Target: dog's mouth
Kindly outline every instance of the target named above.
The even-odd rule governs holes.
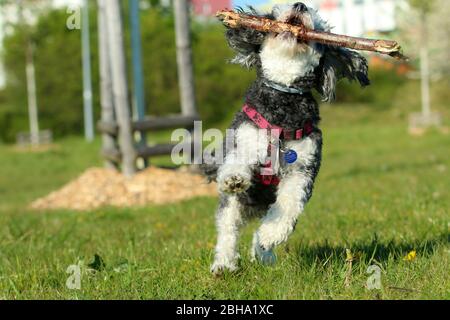
[[[314,29],[314,25],[313,20],[311,16],[308,12],[299,12],[295,11],[284,21],[287,23],[296,26],[302,26],[306,28],[307,29],[312,30]]]
[[[284,22],[294,26],[301,26],[305,28],[310,30],[314,29],[310,15],[307,13],[294,11],[291,15],[284,19]],[[286,33],[279,34],[283,37],[290,37],[286,34],[291,34],[288,32],[284,32]],[[297,39],[298,44],[304,44],[305,42],[301,40]]]

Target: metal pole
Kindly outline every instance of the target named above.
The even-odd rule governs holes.
[[[35,69],[33,56],[34,54],[33,46],[27,30],[26,31],[25,55],[26,57],[26,76],[27,88],[28,110],[29,119],[30,135],[30,141],[32,145],[38,145],[40,141],[39,140],[39,133],[38,110],[36,88]],[[25,23],[23,15],[23,5],[22,0],[16,0],[18,10],[17,12],[18,16],[18,20]]]
[[[193,65],[190,30],[189,7],[188,1],[184,0],[174,0],[175,20],[177,54],[178,72],[180,91],[182,112],[184,115],[195,116],[197,115],[197,111],[195,97],[195,91],[193,69]]]
[[[428,117],[431,115],[430,96],[430,81],[429,68],[428,45],[428,41],[427,18],[426,13],[422,13],[422,46],[420,51],[421,57],[420,65],[421,67],[421,86],[422,108],[422,112],[424,116]]]
[[[143,120],[145,117],[145,108],[144,85],[143,75],[142,60],[142,54],[141,33],[140,28],[139,5],[139,0],[129,0],[130,8],[129,6],[130,14],[131,35],[132,53],[133,76],[134,78],[134,94],[136,110],[136,116],[137,120]]]
[[[126,65],[124,46],[123,24],[120,5],[120,0],[109,0],[106,6],[107,30],[111,68],[114,100],[114,104],[117,120],[119,127],[119,142],[122,158],[122,171],[125,176],[131,176],[135,174],[136,170],[136,152],[133,139],[133,134],[131,125],[130,108],[128,97],[128,91]]]
[[[83,87],[84,109],[84,123],[85,137],[87,141],[91,142],[94,138],[94,130],[92,94],[91,64],[90,55],[90,50],[89,9],[88,0],[83,0],[82,5],[82,28],[81,32],[82,38],[82,55],[83,77]]]
[[[131,33],[132,61],[134,85],[134,118],[138,120],[144,120],[146,115],[145,108],[144,83],[143,75],[142,54],[142,49],[140,25],[139,6],[139,0],[129,0],[130,21]],[[143,131],[138,133],[139,137],[138,136],[140,147],[146,147],[146,133]],[[143,159],[143,165],[145,168],[148,164],[147,159]]]
[[[30,39],[27,40],[26,57],[26,72],[27,84],[28,106],[30,134],[31,145],[36,145],[40,144],[39,133],[38,110],[36,89],[35,70],[33,55],[33,47]]]
[[[98,26],[99,48],[100,74],[101,113],[101,118],[103,122],[113,123],[115,120],[113,96],[110,61],[109,56],[109,47],[107,34],[106,15],[105,8],[107,0],[98,0]],[[102,138],[102,146],[104,150],[115,150],[117,146],[115,137],[107,133],[103,133]],[[105,160],[105,168],[117,169],[117,164],[110,160]]]

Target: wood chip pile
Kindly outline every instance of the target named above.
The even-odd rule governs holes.
[[[32,202],[31,207],[38,210],[59,209],[65,209],[81,211],[93,210],[102,207],[137,207],[152,204],[163,204],[172,203],[200,196],[213,196],[217,194],[215,184],[208,184],[203,176],[179,170],[162,169],[152,167],[141,172],[130,179],[113,170],[94,168],[88,170],[75,180],[45,197]]]

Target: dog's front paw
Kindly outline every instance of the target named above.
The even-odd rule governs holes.
[[[251,184],[251,182],[250,178],[239,174],[234,174],[219,180],[219,187],[220,191],[225,193],[234,194],[242,193],[246,191],[250,188]]]
[[[215,276],[219,276],[226,272],[226,271],[233,272],[237,270],[239,268],[233,263],[222,263],[224,262],[215,261],[212,266],[211,265],[210,272]]]
[[[281,219],[273,219],[269,215],[260,227],[257,233],[258,240],[258,244],[263,248],[271,249],[279,245],[284,242],[286,242],[289,236],[293,231],[295,224],[293,223],[288,223],[284,221],[278,221]]]

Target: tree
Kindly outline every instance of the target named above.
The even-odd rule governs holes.
[[[441,120],[439,114],[431,113],[430,82],[432,78],[437,79],[449,75],[450,67],[449,58],[449,53],[450,47],[448,37],[450,26],[448,19],[449,10],[446,0],[431,0],[425,1],[413,0],[409,0],[409,6],[403,13],[402,19],[400,19],[400,34],[404,39],[412,58],[420,62],[421,95],[422,101],[422,114],[411,114],[410,123],[411,130],[421,129],[434,125],[440,126]]]
[[[434,81],[450,75],[450,40],[448,36],[450,32],[450,21],[448,18],[450,14],[450,6],[448,6],[448,0],[436,0],[430,1],[414,0],[410,0],[409,5],[402,7],[398,14],[399,29],[396,36],[404,46],[405,51],[414,63],[420,64],[420,50],[422,46],[423,29],[429,30],[426,36],[429,55],[429,65],[431,81]]]
[[[33,24],[35,16],[31,13],[37,14],[47,7],[48,3],[47,1],[43,1],[37,0],[33,1],[27,0],[16,0],[14,1],[3,1],[0,5],[15,5],[17,12],[17,20],[19,24],[22,24],[24,32],[24,39],[23,48],[25,52],[25,59],[26,85],[27,91],[28,113],[30,136],[30,140],[31,144],[35,145],[39,144],[39,132],[38,109],[36,93],[36,83],[34,59],[34,44],[30,32],[30,25]]]
[[[422,110],[423,116],[429,117],[431,113],[430,96],[430,78],[429,59],[428,20],[428,16],[431,11],[433,7],[434,1],[430,0],[423,2],[425,1],[410,0],[411,5],[415,8],[420,12],[421,30],[421,35],[420,40],[421,44],[420,53],[421,79]]]
[[[52,130],[58,136],[69,134],[80,133],[82,129],[82,85],[81,62],[81,45],[79,31],[65,28],[67,16],[65,10],[52,10],[40,16],[36,24],[30,27],[30,36],[34,44],[34,59],[36,71],[37,87],[37,97],[40,108],[39,113],[41,126]],[[26,37],[26,32],[22,26],[16,26],[13,33],[5,38],[4,47],[4,58],[7,76],[7,80],[5,92],[7,103],[12,106],[16,120],[23,119],[26,93],[25,60],[25,52],[23,44]],[[95,72],[97,63],[96,55],[95,36],[91,41],[93,45],[92,59]],[[20,125],[15,125],[14,132],[25,129],[24,123],[20,120]],[[13,133],[9,132],[7,137],[9,141]],[[98,77],[98,73],[94,73],[94,77]]]

